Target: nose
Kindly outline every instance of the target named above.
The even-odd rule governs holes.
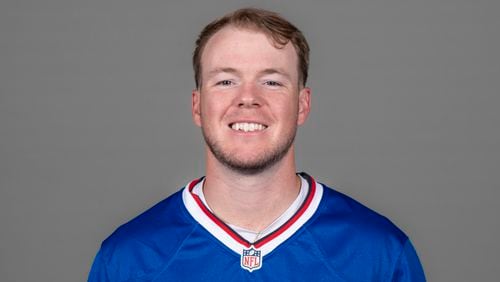
[[[240,89],[239,94],[238,92],[237,103],[238,107],[245,108],[251,108],[260,107],[262,103],[261,99],[262,99],[258,89],[254,84],[248,83],[249,84],[244,84]]]

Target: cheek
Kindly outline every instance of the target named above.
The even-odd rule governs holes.
[[[290,130],[290,128],[295,127],[297,126],[298,116],[298,104],[296,103],[291,103],[289,100],[288,103],[281,104],[283,105],[279,107],[275,107],[270,111],[272,111],[275,118],[282,129],[283,130]]]
[[[220,119],[224,112],[224,103],[222,99],[203,99],[201,105],[201,116],[205,123],[219,119]]]
[[[294,100],[292,101],[287,101],[282,103],[283,106],[282,106],[280,110],[283,115],[287,117],[288,120],[292,121],[293,119],[294,123],[297,116],[299,108],[298,101]]]

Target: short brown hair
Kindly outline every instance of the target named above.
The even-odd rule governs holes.
[[[255,29],[262,32],[271,38],[277,48],[281,48],[289,42],[291,42],[295,49],[298,57],[299,81],[304,87],[308,78],[309,55],[309,46],[302,32],[292,24],[277,13],[265,10],[253,8],[243,8],[228,14],[208,24],[201,32],[196,42],[196,46],[193,55],[193,65],[195,76],[195,81],[197,90],[201,87],[201,58],[203,50],[206,44],[211,37],[225,26],[232,25],[238,27]]]

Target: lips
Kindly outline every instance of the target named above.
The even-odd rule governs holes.
[[[232,129],[237,131],[252,132],[261,131],[266,129],[267,127],[268,126],[260,123],[252,122],[234,122],[229,125]]]

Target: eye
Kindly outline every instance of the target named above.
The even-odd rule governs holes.
[[[273,87],[279,87],[283,85],[279,82],[270,80],[271,81],[266,81],[265,84],[266,85]]]
[[[217,81],[216,85],[225,86],[229,86],[233,85],[233,82],[230,80],[222,80],[218,82]]]

